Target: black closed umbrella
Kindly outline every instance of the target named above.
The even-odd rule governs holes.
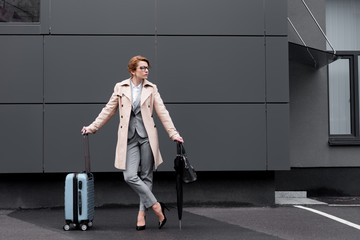
[[[183,185],[182,187],[183,182],[182,177],[183,179],[183,171],[184,163],[183,159],[184,155],[184,148],[183,148],[181,143],[177,141],[177,155],[174,161],[174,167],[176,174],[176,181],[177,201],[177,206],[179,223],[179,227],[181,230],[181,225],[183,206]]]

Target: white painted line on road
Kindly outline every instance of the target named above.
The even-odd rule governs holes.
[[[296,205],[293,206],[295,207],[309,211],[313,212],[315,213],[326,217],[339,222],[349,226],[357,229],[360,230],[360,225],[353,223],[343,219],[337,217],[314,209],[302,206]]]
[[[360,204],[328,204],[328,206],[333,207],[360,207]]]

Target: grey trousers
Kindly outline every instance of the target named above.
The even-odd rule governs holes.
[[[147,138],[142,138],[136,133],[131,139],[128,139],[127,151],[126,162],[126,169],[123,173],[125,182],[139,195],[140,199],[140,205],[139,210],[145,210],[155,204],[157,200],[152,192],[153,178],[153,169],[154,161],[153,156],[149,142]],[[139,166],[140,165],[140,172],[138,175]]]

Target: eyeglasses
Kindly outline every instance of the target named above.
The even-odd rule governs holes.
[[[144,71],[149,70],[149,67],[145,66],[141,66],[138,68]]]

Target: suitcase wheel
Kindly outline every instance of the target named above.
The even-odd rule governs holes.
[[[70,229],[70,225],[66,224],[63,226],[64,231],[69,231]]]
[[[88,227],[90,227],[90,229],[93,225],[93,222],[91,221],[89,222],[88,223]]]
[[[86,224],[81,224],[80,227],[82,231],[86,231],[88,227]]]

